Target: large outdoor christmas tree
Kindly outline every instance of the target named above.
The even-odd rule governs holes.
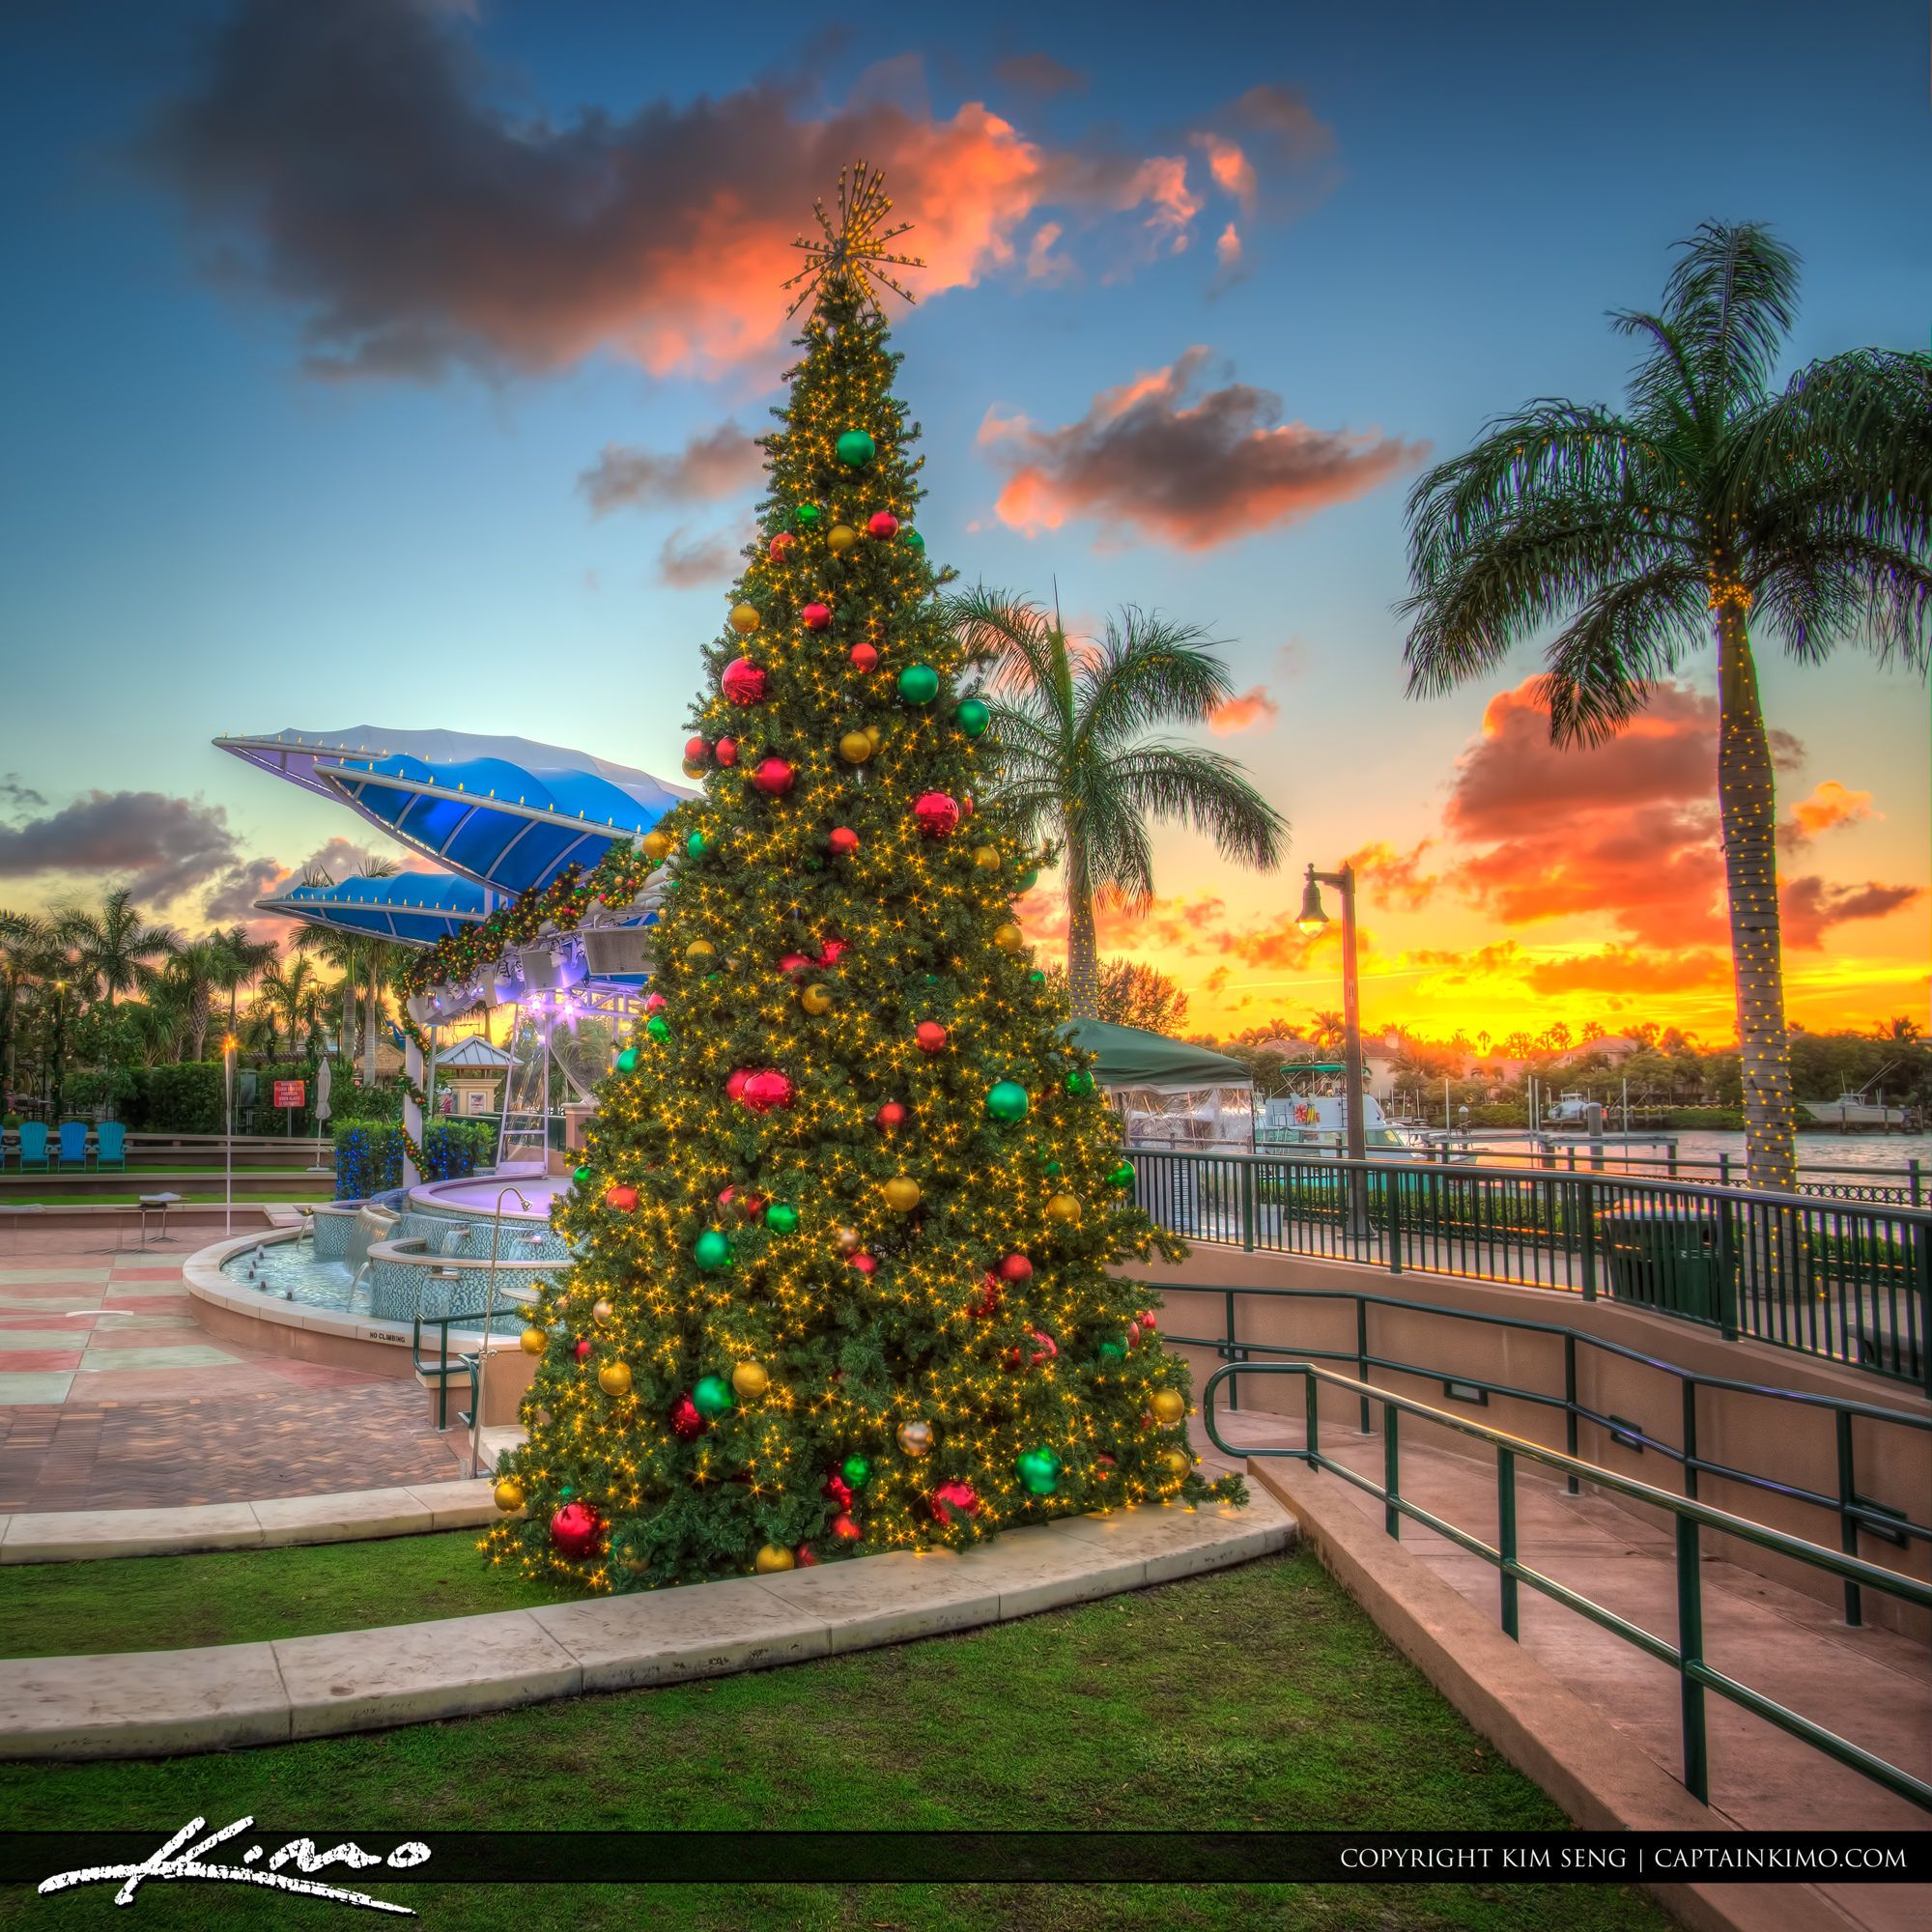
[[[862,166],[811,253],[803,353],[768,449],[769,496],[698,703],[687,764],[704,785],[643,841],[666,882],[647,1021],[603,1090],[584,1165],[556,1221],[583,1257],[524,1338],[542,1357],[523,1413],[529,1438],[501,1470],[493,1558],[628,1589],[976,1539],[1028,1520],[1128,1503],[1238,1493],[1235,1483],[1209,1489],[1187,1452],[1187,1369],[1159,1347],[1149,1289],[1109,1275],[1109,1264],[1176,1245],[1136,1209],[1118,1128],[1013,919],[1038,858],[1013,839],[992,804],[998,752],[914,521],[920,467],[873,285],[891,281],[884,193]]]

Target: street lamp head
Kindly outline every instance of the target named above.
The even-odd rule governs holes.
[[[1322,931],[1330,922],[1322,904],[1320,889],[1314,874],[1314,868],[1311,864],[1307,869],[1307,876],[1301,908],[1296,921],[1297,928],[1306,937],[1313,938]]]

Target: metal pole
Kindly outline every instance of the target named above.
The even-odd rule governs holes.
[[[236,1043],[232,1036],[224,1040],[223,1055],[224,1076],[224,1143],[225,1147],[224,1219],[224,1234],[232,1236],[233,1133],[235,1055]]]
[[[491,1344],[491,1325],[493,1321],[502,1207],[505,1196],[514,1194],[523,1209],[528,1211],[530,1205],[515,1186],[506,1186],[499,1190],[494,1216],[490,1264],[486,1289],[486,1306],[481,1349],[479,1352],[471,1426],[469,1476],[473,1479],[480,1474],[480,1438],[484,1409],[485,1381]]]

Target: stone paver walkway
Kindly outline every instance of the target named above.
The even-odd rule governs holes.
[[[1707,1555],[1702,1567],[1707,1661],[1733,1678],[1921,1778],[1932,1778],[1932,1662],[1923,1644],[1889,1630],[1847,1627],[1830,1605]],[[1706,1699],[1712,1805],[1746,1829],[1924,1830],[1927,1814],[1713,1692]],[[1599,1495],[1567,1496],[1559,1482],[1519,1472],[1519,1528],[1521,1560],[1670,1642],[1677,1632],[1672,1537]],[[1675,1776],[1682,1776],[1677,1673],[1527,1586],[1520,1590],[1521,1647]],[[1494,1545],[1497,1528],[1493,1465],[1403,1441],[1402,1492],[1419,1506]],[[1499,1619],[1499,1578],[1492,1566],[1411,1521],[1402,1523],[1402,1544],[1492,1620]],[[1924,1888],[1865,1885],[1820,1888],[1855,1923],[1881,1932],[1924,1925]],[[1302,1429],[1279,1416],[1246,1411],[1216,1416],[1224,1440],[1253,1446],[1298,1446]],[[1334,1459],[1380,1483],[1382,1439],[1323,1423],[1322,1449]],[[1382,1504],[1338,1477],[1318,1479],[1379,1525]],[[1204,1465],[1215,1471],[1240,1466],[1201,1441]]]
[[[248,1350],[201,1329],[181,1273],[181,1259],[206,1237],[107,1254],[99,1229],[22,1228],[0,1253],[0,1511],[51,1511],[197,1504],[440,1481],[461,1473],[459,1431],[440,1437],[429,1428],[426,1400],[416,1383]]]

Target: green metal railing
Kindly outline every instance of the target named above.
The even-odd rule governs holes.
[[[1513,1639],[1520,1637],[1520,1591],[1525,1584],[1672,1668],[1679,1677],[1683,1782],[1701,1803],[1710,1802],[1706,1694],[1713,1691],[1917,1805],[1932,1810],[1932,1785],[1720,1671],[1705,1660],[1700,1531],[1713,1530],[1932,1612],[1932,1585],[1908,1577],[1400,1395],[1361,1384],[1334,1371],[1300,1361],[1223,1367],[1209,1378],[1200,1398],[1205,1434],[1217,1449],[1231,1457],[1293,1459],[1337,1476],[1382,1502],[1385,1533],[1399,1540],[1403,1518],[1413,1520],[1498,1571],[1501,1628]],[[1523,1561],[1519,1547],[1517,1489],[1519,1463],[1532,1463],[1662,1511],[1673,1520],[1677,1630],[1674,1641],[1660,1636]],[[1400,1415],[1413,1416],[1490,1445],[1495,1451],[1498,1528],[1494,1545],[1424,1508],[1401,1493]],[[1303,1377],[1305,1444],[1298,1448],[1261,1448],[1228,1443],[1215,1427],[1215,1396],[1221,1382],[1236,1375]],[[1379,1484],[1321,1452],[1319,1396],[1323,1383],[1378,1405],[1382,1415],[1383,1477]]]
[[[461,1324],[480,1331],[484,1316],[481,1307],[439,1316],[426,1316],[418,1309],[412,1323],[412,1363],[418,1376],[433,1379],[437,1397],[437,1427],[439,1431],[448,1428],[448,1395],[451,1378],[469,1382],[470,1408],[459,1410],[459,1421],[469,1423],[476,1400],[478,1355],[450,1352],[450,1329]],[[436,1354],[425,1360],[423,1349],[423,1329],[434,1326],[438,1331]]]
[[[1247,1287],[1168,1282],[1165,1291],[1218,1296],[1225,1314],[1219,1337],[1165,1333],[1166,1345],[1209,1349],[1227,1365],[1228,1408],[1239,1409],[1239,1373],[1256,1356],[1350,1365],[1365,1385],[1375,1371],[1431,1379],[1464,1401],[1499,1397],[1563,1411],[1566,1454],[1578,1456],[1580,1424],[1592,1423],[1634,1450],[1656,1453],[1684,1471],[1685,1494],[1696,1500],[1700,1477],[1708,1476],[1826,1510],[1834,1516],[1843,1552],[1858,1557],[1861,1530],[1896,1545],[1932,1541],[1932,1527],[1859,1494],[1854,1424],[1861,1421],[1932,1436],[1932,1416],[1819,1394],[1693,1373],[1680,1365],[1556,1322],[1444,1306],[1356,1290]],[[1835,1458],[1835,1492],[1830,1494],[1708,1458],[1699,1452],[1699,1396],[1704,1390],[1772,1401],[1831,1417]],[[1563,1346],[1563,1393],[1500,1381],[1464,1368],[1417,1363],[1380,1353],[1371,1346],[1370,1314],[1377,1308],[1492,1329],[1548,1337]],[[1654,1436],[1635,1422],[1598,1409],[1579,1400],[1578,1352],[1584,1348],[1671,1378],[1678,1384],[1681,1443]],[[1236,1332],[1236,1300],[1244,1296],[1295,1303],[1343,1303],[1353,1309],[1353,1349],[1318,1349],[1243,1340]],[[1844,1583],[1845,1622],[1855,1628],[1862,1623],[1862,1601],[1857,1581]],[[1360,1399],[1360,1430],[1372,1427],[1367,1395]]]
[[[1714,1327],[1728,1340],[1746,1336],[1932,1390],[1932,1211],[1906,1206],[1691,1184],[1634,1176],[1266,1153],[1192,1152],[1133,1148],[1137,1201],[1153,1218],[1187,1238],[1377,1266],[1397,1274],[1406,1268],[1615,1299]]]

